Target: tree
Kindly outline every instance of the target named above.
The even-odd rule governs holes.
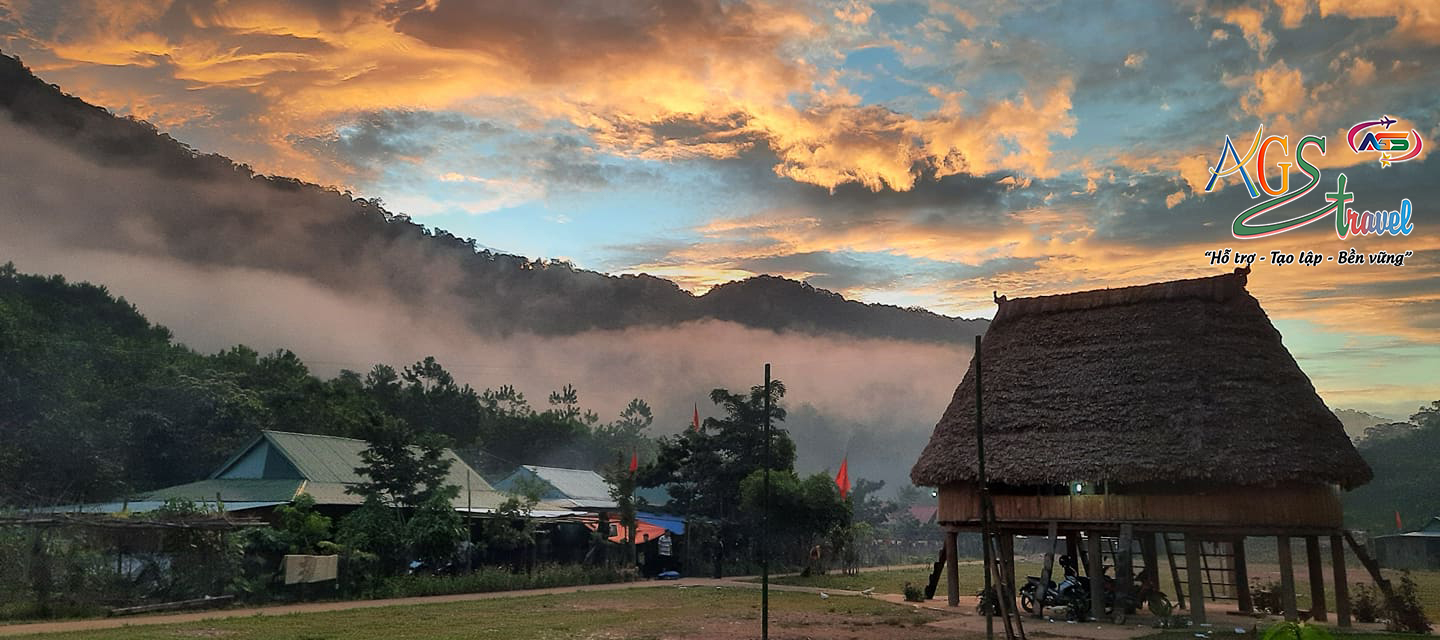
[[[451,497],[442,492],[430,494],[415,510],[406,524],[405,537],[413,556],[432,569],[440,569],[455,556],[456,549],[465,536],[464,522],[451,503]]]
[[[655,442],[648,436],[648,431],[654,420],[651,408],[644,400],[636,398],[631,400],[615,421],[598,427],[593,431],[591,448],[598,463],[614,459],[616,455],[627,456],[633,453],[645,458],[653,458],[655,454]]]
[[[363,465],[354,470],[366,480],[347,488],[348,492],[375,499],[381,504],[394,507],[417,507],[437,496],[443,496],[448,500],[458,494],[459,486],[444,484],[452,461],[445,457],[443,439],[433,434],[416,430],[403,421],[383,414],[375,414],[364,434],[368,446],[361,454]]]
[[[867,523],[873,527],[881,527],[889,521],[891,515],[900,508],[898,504],[880,499],[877,494],[886,484],[882,481],[875,481],[861,478],[856,481],[849,498],[853,507],[855,523],[862,522]]]
[[[274,512],[278,520],[277,527],[281,542],[288,548],[288,553],[299,554],[311,554],[317,551],[320,543],[331,539],[331,518],[314,511],[315,503],[314,498],[307,493],[301,493],[291,504],[278,506]]]
[[[642,470],[638,480],[642,486],[668,486],[673,506],[681,512],[710,519],[718,524],[715,547],[717,572],[724,558],[721,549],[739,549],[749,541],[746,527],[736,525],[749,524],[751,517],[741,512],[742,481],[764,467],[764,449],[765,387],[757,384],[746,394],[733,393],[725,389],[714,389],[711,394],[711,400],[725,410],[724,418],[706,418],[701,431],[686,430],[679,434],[661,439],[656,462]],[[781,472],[792,472],[796,446],[781,425],[786,414],[781,404],[785,391],[784,383],[775,379],[771,385],[770,401],[771,411],[770,469]]]

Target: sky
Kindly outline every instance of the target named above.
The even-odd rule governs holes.
[[[1259,253],[1413,252],[1403,266],[1255,263],[1249,285],[1328,404],[1402,418],[1440,395],[1440,187],[1429,152],[1440,132],[1440,12],[1428,0],[1278,0],[1271,2],[710,2],[249,1],[213,0],[103,2],[0,0],[0,48],[73,95],[153,124],[199,151],[222,153],[263,173],[294,176],[382,200],[388,209],[502,252],[569,260],[588,270],[662,275],[697,293],[722,282],[764,273],[788,276],[858,299],[972,317],[993,315],[995,294],[1019,297],[1211,275],[1235,268],[1206,258],[1209,249]],[[1231,222],[1255,200],[1235,173],[1205,188],[1228,135],[1244,157],[1259,130],[1285,138],[1266,145],[1268,187],[1276,189],[1289,162],[1289,189],[1311,182],[1294,156],[1302,136],[1325,136],[1327,153],[1305,152],[1320,175],[1313,193],[1260,221],[1282,220],[1318,209],[1343,171],[1359,211],[1414,209],[1410,234],[1338,238],[1332,216],[1287,233],[1246,241],[1232,237]],[[1382,167],[1379,153],[1348,148],[1348,129],[1385,116],[1424,144],[1418,157]]]

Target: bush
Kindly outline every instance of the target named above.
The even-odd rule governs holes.
[[[1381,603],[1382,599],[1377,588],[1364,584],[1355,584],[1352,588],[1350,598],[1351,613],[1356,621],[1366,623],[1373,623],[1379,620],[1381,613]]]
[[[908,602],[922,602],[925,600],[924,596],[924,592],[922,588],[909,582],[906,582],[903,588],[904,599]]]
[[[1387,607],[1387,630],[1394,632],[1419,633],[1423,634],[1431,632],[1431,624],[1423,609],[1416,591],[1416,585],[1408,571],[1401,575],[1399,587],[1395,589]]]

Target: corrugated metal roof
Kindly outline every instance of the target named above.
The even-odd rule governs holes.
[[[360,483],[364,479],[354,470],[362,465],[361,453],[368,447],[368,443],[363,440],[331,436],[274,431],[264,431],[264,435],[300,472],[306,480],[317,483],[332,483],[351,484]],[[492,486],[450,450],[446,449],[443,456],[451,462],[447,483],[462,487],[462,492],[467,485],[466,471],[470,471],[469,486],[476,491],[494,490]]]
[[[214,502],[218,496],[222,502],[289,502],[297,495],[303,481],[291,479],[209,479],[156,490],[139,496],[138,500],[163,501],[169,499],[181,499],[199,502],[204,501]]]
[[[213,502],[218,494],[224,503],[254,502],[289,503],[301,492],[311,495],[317,504],[338,505],[360,505],[364,499],[346,491],[347,487],[360,483],[364,479],[354,470],[362,465],[361,454],[369,444],[362,440],[321,435],[273,431],[265,431],[233,456],[207,480],[156,490],[140,496],[139,500],[163,501],[172,498]],[[468,504],[476,508],[494,508],[506,498],[450,450],[446,449],[443,456],[452,462],[445,481],[460,488],[460,493],[452,503],[459,509]],[[233,466],[246,459],[249,452],[267,446],[282,455],[304,479],[288,478],[222,477]],[[255,468],[274,469],[272,465],[262,465]],[[470,490],[468,502],[466,495],[467,485]]]
[[[38,510],[53,513],[91,513],[116,514],[124,512],[133,513],[144,513],[157,510],[165,505],[164,500],[134,500],[129,501],[60,506]],[[222,506],[226,512],[236,512],[258,508],[271,507],[287,503],[272,501],[244,502],[225,501]],[[193,501],[199,506],[211,509],[219,509],[213,499],[208,501]]]
[[[595,471],[528,465],[524,466],[541,479],[547,482],[567,498],[577,501],[588,502],[607,502],[613,505],[614,501],[610,494],[610,485]]]

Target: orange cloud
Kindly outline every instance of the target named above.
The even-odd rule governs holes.
[[[829,188],[854,182],[872,189],[908,190],[932,166],[941,174],[1011,170],[1042,176],[1052,174],[1049,137],[1073,133],[1068,82],[963,113],[954,100],[936,113],[916,116],[864,105],[806,58],[835,54],[826,43],[839,27],[862,25],[873,11],[858,1],[827,13],[764,2],[725,4],[704,0],[666,4],[655,12],[615,5],[580,5],[560,14],[529,5],[467,3],[439,0],[401,11],[378,1],[327,8],[262,0],[125,7],[95,1],[61,8],[63,29],[25,36],[57,65],[126,65],[168,71],[189,93],[238,88],[259,101],[247,125],[268,144],[268,157],[240,157],[265,168],[321,180],[336,173],[290,147],[289,137],[323,135],[354,114],[381,109],[458,109],[525,128],[560,120],[585,130],[607,151],[644,158],[732,157],[759,143],[777,154],[776,175]],[[677,137],[663,131],[677,121],[697,130]],[[39,8],[21,0],[14,11],[21,16]],[[163,120],[174,118],[153,105],[150,113]],[[999,117],[1006,110],[1017,110],[1026,117]]]

